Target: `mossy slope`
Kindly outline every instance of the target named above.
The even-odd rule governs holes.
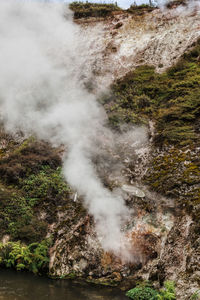
[[[200,114],[200,39],[191,51],[183,55],[177,64],[162,74],[156,73],[154,67],[148,66],[141,66],[132,72],[128,73],[125,77],[116,81],[112,87],[112,95],[109,99],[104,99],[106,108],[109,114],[110,124],[116,127],[122,122],[134,123],[138,123],[142,122],[147,123],[149,119],[155,121],[156,137],[155,142],[161,146],[173,144],[181,146],[194,143],[199,145],[200,126],[199,128]]]
[[[34,138],[30,138],[21,143],[16,143],[12,138],[6,139],[10,142],[5,145],[1,152],[0,163],[0,224],[1,228],[0,237],[8,234],[13,241],[20,240],[27,243],[35,242],[39,242],[45,238],[49,225],[56,220],[57,206],[63,204],[67,200],[70,190],[63,178],[60,167],[61,163],[60,155],[58,150],[51,148],[49,144],[42,142],[37,142]],[[45,217],[40,216],[44,213]]]
[[[122,123],[134,124],[147,124],[150,120],[154,123],[155,129],[152,158],[149,164],[149,169],[144,179],[145,183],[158,192],[171,197],[175,197],[181,200],[181,203],[194,206],[200,202],[200,160],[199,156],[200,136],[200,49],[200,38],[193,46],[191,50],[184,54],[176,65],[170,68],[164,73],[160,74],[155,72],[154,66],[141,66],[115,82],[112,87],[112,93],[108,98],[101,99],[108,113],[109,123],[115,130],[119,130]]]

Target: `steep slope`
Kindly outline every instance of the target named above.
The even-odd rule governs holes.
[[[143,64],[154,65],[159,73],[173,65],[179,58],[196,40],[200,36],[199,18],[200,18],[198,6],[187,10],[178,9],[163,11],[156,9],[150,12],[140,15],[134,15],[123,12],[117,12],[105,19],[100,19],[90,18],[77,20],[77,23],[82,25],[83,30],[82,32],[83,44],[88,44],[84,41],[90,41],[90,47],[86,49],[91,55],[91,61],[84,61],[83,66],[87,75],[87,70],[92,66],[95,77],[95,83],[92,81],[95,87],[102,84],[103,87],[107,86],[115,79],[124,75],[135,67]]]
[[[126,132],[126,128],[133,125],[145,125],[148,131],[140,130],[131,137],[125,134],[121,140],[116,132],[117,148],[107,149],[95,157],[97,171],[106,187],[112,191],[119,190],[132,212],[131,216],[122,230],[132,244],[132,263],[123,262],[113,254],[103,251],[94,228],[94,220],[83,207],[81,197],[64,182],[61,170],[61,162],[64,152],[63,148],[52,148],[48,143],[31,138],[25,139],[20,135],[16,137],[5,134],[2,126],[0,138],[0,212],[1,236],[4,246],[0,246],[0,255],[4,259],[11,246],[6,242],[19,240],[27,244],[48,240],[49,250],[49,273],[52,277],[67,278],[81,277],[88,281],[105,284],[118,285],[124,290],[133,287],[140,281],[151,280],[155,288],[162,286],[164,281],[169,279],[176,281],[177,299],[189,299],[199,288],[200,259],[199,224],[199,178],[200,174],[199,151],[199,85],[200,67],[199,63],[200,49],[198,38],[200,33],[199,22],[200,18],[199,11],[195,9],[188,12],[177,10],[163,12],[156,10],[143,15],[131,15],[120,11],[105,19],[92,18],[76,20],[82,27],[82,42],[87,45],[84,51],[90,51],[90,59],[85,61],[86,54],[82,54],[82,64],[86,87],[93,92],[102,90],[102,86],[108,86],[113,83],[107,94],[99,95],[99,100],[104,106],[108,115],[108,124],[116,131]],[[87,78],[91,67],[93,71],[93,78]],[[140,140],[143,135],[141,143],[131,141]],[[46,267],[39,272],[46,272]],[[20,263],[16,260],[14,267]],[[89,39],[89,44],[84,42]]]

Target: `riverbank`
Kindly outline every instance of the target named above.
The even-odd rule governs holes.
[[[122,292],[117,289],[107,288],[98,287],[84,283],[81,284],[73,281],[67,280],[52,280],[45,277],[34,276],[34,275],[29,273],[23,272],[18,272],[10,270],[0,270],[0,300],[33,300],[37,299],[44,300],[46,299],[51,300],[97,300],[124,300],[129,298],[124,296]]]

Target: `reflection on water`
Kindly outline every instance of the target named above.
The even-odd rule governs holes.
[[[65,280],[53,280],[43,277],[38,277],[28,273],[21,273],[9,270],[0,270],[0,300],[41,300],[45,299],[52,300],[114,300],[123,300],[127,299],[119,290],[110,288],[91,286],[84,284],[80,284]]]

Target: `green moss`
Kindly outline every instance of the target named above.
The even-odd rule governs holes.
[[[110,278],[101,278],[97,279],[93,278],[88,278],[87,277],[86,282],[99,285],[106,286],[114,287],[118,286],[119,282],[117,282]]]
[[[190,151],[187,147],[180,149],[175,148],[171,148],[163,153],[163,151],[159,153],[155,153],[150,163],[150,167],[144,179],[146,183],[154,190],[165,195],[175,197],[181,199],[181,202],[188,205],[195,205],[200,203],[200,195],[199,178],[200,170],[199,153]]]
[[[72,279],[70,280],[77,278],[77,275],[76,274],[72,272],[73,273],[70,273],[64,276],[66,277],[63,278],[68,279]]]

